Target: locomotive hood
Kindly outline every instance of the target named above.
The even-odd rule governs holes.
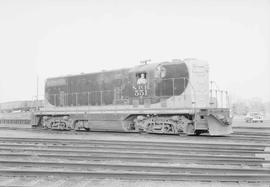
[[[147,64],[135,66],[135,67],[130,69],[129,72],[130,73],[145,72],[149,72],[154,70],[159,64],[160,63],[150,63],[152,64]]]

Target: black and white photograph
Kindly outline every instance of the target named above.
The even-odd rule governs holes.
[[[0,0],[0,187],[177,187],[270,187],[270,0]]]

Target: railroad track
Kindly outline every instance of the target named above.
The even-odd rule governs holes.
[[[247,139],[254,136],[244,135],[235,135],[227,137],[199,137],[187,136],[183,137],[179,136],[143,135],[144,139],[141,139],[139,135],[134,136],[132,140],[125,138],[128,134],[124,134],[118,133],[119,136],[123,136],[121,140],[83,139],[79,139],[75,136],[83,134],[79,132],[74,136],[78,139],[62,138],[28,138],[0,137],[0,179],[3,178],[3,183],[0,182],[0,186],[8,186],[14,178],[19,181],[23,180],[26,176],[34,179],[29,183],[19,183],[23,185],[32,184],[28,186],[37,186],[39,183],[32,182],[41,180],[45,181],[49,177],[55,177],[62,180],[81,177],[85,180],[94,179],[154,180],[155,181],[200,181],[231,182],[255,182],[259,184],[270,184],[270,154],[269,143],[266,141],[255,141],[251,138],[247,141],[233,140],[235,136],[242,136]],[[68,137],[75,134],[67,133]],[[144,140],[149,136],[151,140]],[[105,133],[95,133],[102,135]],[[163,140],[159,137],[165,137]],[[135,134],[129,134],[131,136]]]
[[[269,174],[241,174],[209,174],[193,174],[189,173],[189,174],[184,173],[178,174],[180,173],[161,173],[157,172],[157,173],[150,172],[146,173],[140,172],[107,172],[75,171],[68,171],[64,170],[58,171],[34,170],[36,171],[22,170],[15,170],[11,171],[7,170],[0,170],[0,173],[16,176],[48,176],[71,177],[84,177],[98,179],[98,178],[102,179],[106,178],[106,179],[110,178],[117,179],[125,179],[132,180],[130,179],[143,180],[160,180],[158,181],[165,180],[184,181],[188,180],[195,181],[219,181],[226,182],[224,181],[233,182],[240,182],[244,181],[253,182],[270,182]]]
[[[12,167],[16,168],[29,167],[35,168],[33,167],[45,168],[49,166],[52,166],[59,169],[63,168],[76,169],[76,168],[81,170],[84,169],[92,171],[105,170],[119,170],[127,172],[127,171],[152,172],[168,172],[185,173],[189,172],[190,173],[197,173],[220,174],[228,173],[235,174],[252,174],[256,173],[259,175],[265,175],[270,174],[270,170],[266,169],[258,168],[245,168],[247,169],[239,168],[225,168],[227,167],[217,168],[211,167],[207,168],[203,167],[195,166],[192,167],[188,166],[158,165],[154,164],[124,164],[96,163],[98,162],[92,163],[70,162],[59,162],[45,161],[47,162],[41,161],[14,161],[0,160],[1,165],[4,167]],[[8,170],[2,169],[0,171],[6,171]],[[33,171],[37,171],[34,168]]]
[[[146,146],[134,145],[127,145],[107,144],[105,145],[101,143],[95,143],[87,145],[81,146],[83,145],[76,145],[76,147],[69,145],[48,145],[44,146],[32,145],[19,145],[0,143],[0,147],[1,151],[29,151],[27,152],[36,151],[39,147],[38,151],[43,152],[50,152],[59,150],[60,151],[68,153],[68,152],[87,153],[92,153],[106,151],[114,151],[127,153],[125,152],[130,151],[141,152],[162,153],[166,153],[171,155],[173,154],[186,153],[190,153],[194,154],[199,153],[210,153],[216,155],[220,154],[225,155],[235,155],[233,154],[242,155],[247,155],[252,156],[257,153],[270,153],[269,151],[264,152],[265,147],[259,147],[254,149],[242,147],[229,149],[223,146],[219,147],[215,146],[209,148],[201,146],[196,145],[188,145],[178,146],[174,148],[172,147],[160,146],[160,147],[152,145],[150,146],[144,145]]]
[[[206,135],[196,136],[192,136],[186,137],[188,136],[184,134],[178,135],[167,135],[153,134],[149,134],[147,135],[161,137],[159,136],[175,137],[183,139],[188,139],[188,140],[192,139],[197,140],[201,139],[205,140],[210,139],[214,139],[220,141],[220,140],[229,141],[227,140],[236,141],[240,141],[244,142],[248,141],[260,143],[269,143],[270,145],[270,133],[262,133],[244,132],[234,132],[233,134],[226,136],[217,136],[213,138],[213,137]],[[64,132],[51,130],[47,133],[52,134],[70,134],[79,135],[84,134],[91,133],[93,132],[80,132],[68,131]],[[107,133],[122,134],[136,134],[134,133],[130,133],[122,132],[124,133],[114,132],[108,132]],[[105,133],[107,132],[100,132],[97,131],[93,133]],[[37,131],[40,132],[40,131],[41,130]]]
[[[169,135],[151,134],[147,134],[148,137],[161,137],[165,138],[169,137],[173,138],[177,137],[177,139],[190,140],[209,140],[214,139],[217,141],[227,141],[244,142],[265,143],[266,143],[270,144],[270,131],[269,133],[264,131],[262,132],[241,131],[237,130],[233,134],[226,136],[220,136],[212,137],[207,135],[195,136],[188,136],[184,134],[178,135]],[[28,129],[12,128],[2,127],[1,129],[25,131],[27,132],[31,132],[44,134],[44,133],[52,135],[80,135],[97,134],[102,136],[104,135],[111,134],[124,136],[128,137],[133,135],[144,136],[137,133],[115,132],[109,131],[111,132],[97,131],[88,132],[82,131],[62,131],[52,130],[32,129]]]
[[[127,141],[119,140],[105,140],[99,139],[101,140],[87,139],[75,139],[53,138],[26,138],[0,137],[0,146],[2,142],[3,143],[16,143],[13,145],[29,145],[27,144],[36,145],[51,145],[55,146],[56,144],[68,146],[69,145],[75,146],[92,145],[98,145],[96,144],[105,145],[116,146],[125,145],[129,147],[134,146],[138,146],[140,145],[144,147],[153,147],[157,146],[160,148],[164,147],[167,148],[177,148],[186,147],[191,148],[190,146],[200,147],[204,148],[213,149],[223,148],[234,149],[238,149],[247,148],[260,149],[270,146],[266,143],[261,144],[249,142],[243,143],[229,142],[231,143],[221,142],[217,142],[215,137],[210,139],[215,141],[207,142],[201,141],[202,139],[192,139],[193,141],[186,141],[185,138],[182,142],[182,139],[174,139],[174,141],[148,141],[140,140],[139,137],[133,137],[138,140],[125,140]],[[164,137],[161,135],[155,137],[160,137]],[[231,139],[227,137],[229,141]],[[200,140],[198,141],[194,141],[195,140]]]

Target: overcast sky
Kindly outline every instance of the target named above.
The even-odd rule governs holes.
[[[92,1],[77,0],[25,1],[0,0],[0,102],[31,99],[36,95],[36,80],[39,76],[39,95],[44,95],[44,82],[47,77],[91,72],[129,67],[139,64],[141,60],[150,59],[154,62],[175,59],[181,59],[191,57],[209,61],[211,79],[215,80],[221,88],[228,89],[231,94],[245,98],[259,97],[266,101],[270,101],[270,0],[150,0],[134,0],[104,1],[100,0]]]

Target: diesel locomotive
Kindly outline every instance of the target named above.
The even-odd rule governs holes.
[[[143,64],[130,68],[99,72],[95,73],[83,74],[50,78],[46,79],[45,92],[45,107],[39,111],[35,112],[32,119],[32,127],[37,128],[65,130],[110,131],[140,132],[151,133],[178,134],[182,133],[199,135],[202,133],[208,133],[211,135],[224,135],[232,133],[231,121],[229,108],[226,102],[226,97],[222,97],[222,106],[217,104],[217,95],[213,96],[213,91],[209,83],[209,67],[207,62],[191,58],[181,60],[179,59],[158,63]]]

